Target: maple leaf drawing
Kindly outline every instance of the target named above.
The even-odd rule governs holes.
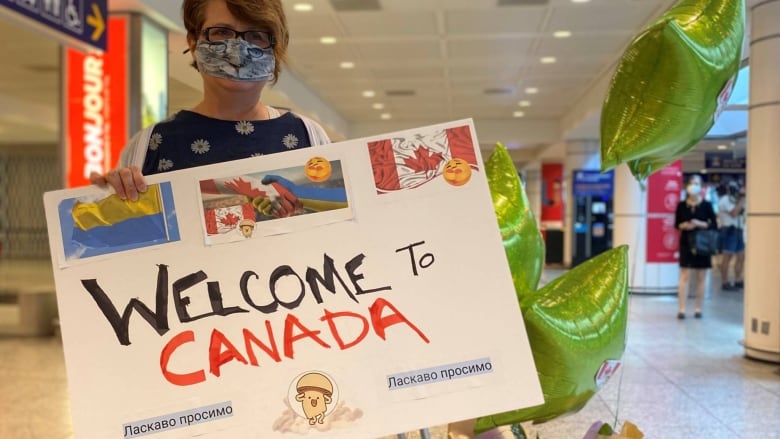
[[[444,159],[443,155],[438,152],[431,154],[431,151],[423,146],[419,146],[414,152],[415,158],[404,158],[405,165],[417,172],[422,172],[436,170],[438,166]]]
[[[224,183],[225,187],[239,194],[248,196],[251,199],[267,196],[265,192],[253,187],[251,183],[239,177],[235,180]]]
[[[229,212],[223,217],[219,220],[221,224],[226,225],[224,226],[232,227],[236,225],[240,220],[241,218],[233,213]]]

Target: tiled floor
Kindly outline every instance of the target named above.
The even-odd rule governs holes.
[[[618,425],[628,420],[636,424],[648,439],[780,439],[780,366],[745,359],[739,342],[742,338],[742,292],[721,292],[715,287],[705,303],[703,319],[676,320],[677,298],[670,296],[635,296],[631,297],[628,342],[621,374],[615,377],[579,413],[555,419],[542,425],[524,425],[532,438],[544,439],[580,439],[594,421],[602,421]],[[27,339],[0,338],[0,439],[73,439],[70,425],[62,347],[57,338]],[[439,426],[430,428],[431,438],[446,438],[446,427]],[[420,438],[418,432],[410,432],[407,437],[413,439]],[[546,272],[546,278],[556,276],[557,272]],[[711,285],[720,285],[714,277]]]

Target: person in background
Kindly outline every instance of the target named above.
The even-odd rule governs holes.
[[[702,318],[702,305],[705,291],[707,270],[711,268],[711,255],[696,254],[690,244],[690,234],[699,229],[717,229],[717,220],[713,207],[709,202],[703,199],[701,177],[693,174],[688,180],[686,186],[686,198],[677,205],[675,217],[676,228],[681,231],[679,241],[680,255],[679,259],[680,271],[678,290],[678,319],[684,319],[686,315],[686,304],[689,291],[689,277],[691,272],[695,273],[696,293],[696,299],[694,313],[695,318]]]
[[[732,180],[726,185],[719,186],[718,213],[722,251],[720,268],[723,291],[744,289],[743,273],[744,269],[744,251],[745,247],[743,225],[743,216],[745,205],[745,193],[740,188],[737,182]],[[734,260],[734,283],[729,282],[729,272],[732,259]]]
[[[147,189],[143,176],[291,150],[330,142],[322,127],[305,117],[273,108],[262,103],[262,93],[266,85],[277,81],[286,56],[289,37],[285,14],[280,0],[184,0],[182,6],[183,22],[187,32],[188,51],[193,59],[192,66],[201,74],[203,85],[203,99],[190,110],[182,110],[166,120],[155,125],[151,133],[142,129],[123,150],[118,167],[103,175],[94,173],[89,177],[91,182],[100,186],[111,186],[120,198],[134,200]]]

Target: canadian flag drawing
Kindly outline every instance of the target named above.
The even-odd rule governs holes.
[[[224,234],[235,230],[241,220],[248,219],[255,220],[254,206],[248,202],[243,204],[212,208],[208,208],[204,210],[207,234],[210,235]]]
[[[442,175],[444,167],[449,160],[456,158],[466,161],[472,169],[478,170],[477,159],[469,126],[462,126],[424,134],[419,134],[409,138],[395,138],[370,142],[368,145],[377,193],[380,194],[416,188]]]
[[[266,196],[267,185],[262,185],[258,179],[247,176],[241,176],[232,178],[210,179],[200,181],[200,189],[204,199],[204,213],[207,235],[225,234],[235,230],[243,219],[255,220],[255,210],[251,201],[256,196]]]

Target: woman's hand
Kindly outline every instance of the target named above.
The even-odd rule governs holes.
[[[128,199],[134,201],[138,200],[138,194],[147,191],[147,186],[143,176],[139,167],[135,166],[131,167],[125,167],[112,170],[104,175],[94,172],[90,174],[90,182],[101,187],[111,186],[114,190],[117,196],[124,200]]]
[[[692,229],[695,228],[708,228],[709,226],[709,224],[707,222],[696,219],[692,219],[691,222],[692,226],[693,225]]]

